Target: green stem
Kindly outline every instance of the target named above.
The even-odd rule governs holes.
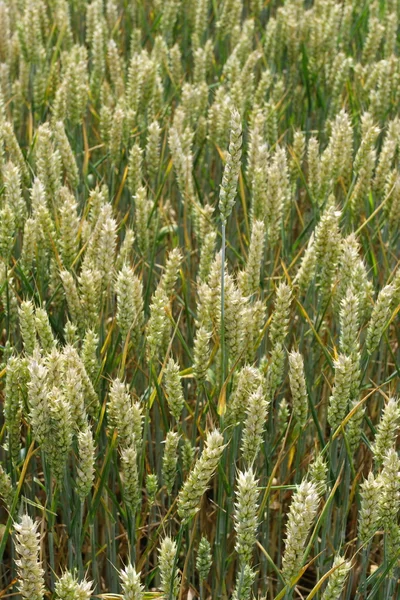
[[[130,506],[127,506],[127,518],[129,530],[130,559],[132,564],[134,564],[136,559],[136,524],[135,513]]]
[[[48,515],[48,524],[49,532],[48,530],[49,552],[50,574],[50,586],[52,591],[55,589],[55,567],[54,540],[54,514],[55,514],[57,505],[56,492],[53,495],[51,471],[45,458],[43,450],[42,452],[42,460],[45,483],[47,494],[47,504],[50,508]]]
[[[361,557],[362,570],[355,598],[355,600],[359,600],[363,593],[364,595],[367,572],[368,565],[369,563],[368,559],[371,546],[372,542],[370,541],[367,546],[362,552]],[[349,587],[350,590],[350,586]]]
[[[200,600],[204,600],[204,585],[202,579],[200,582]]]
[[[174,582],[175,574],[176,570],[181,547],[184,529],[184,524],[181,524],[178,534],[177,541],[177,547],[173,566],[171,576],[171,582],[173,583]],[[169,595],[168,600],[175,600],[175,599],[173,595],[173,590],[174,586],[173,584],[170,587],[170,591]]]
[[[96,555],[96,548],[97,544],[96,535],[96,529],[97,519],[94,519],[93,523],[89,525],[90,533],[90,537],[92,560],[92,576],[94,581],[96,585],[100,585],[100,580],[98,568],[98,563]]]
[[[76,538],[76,548],[78,564],[79,575],[82,580],[84,573],[82,551],[81,542],[80,544],[82,530],[83,520],[83,515],[84,501],[78,499],[78,504],[77,509],[78,513],[77,517]]]
[[[221,260],[221,328],[220,332],[221,350],[221,389],[225,381],[226,352],[225,343],[225,326],[224,322],[225,306],[224,296],[225,278],[225,257],[226,235],[226,225],[224,221],[222,224],[222,237]]]

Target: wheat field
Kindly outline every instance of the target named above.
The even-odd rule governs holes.
[[[0,0],[0,598],[87,600],[93,598],[133,600],[388,600],[400,598],[400,463],[398,437],[400,425],[400,117],[399,0]]]

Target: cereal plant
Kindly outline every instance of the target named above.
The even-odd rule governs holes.
[[[400,324],[400,3],[393,0],[0,0],[0,598],[48,599],[169,600],[388,600],[400,598]]]

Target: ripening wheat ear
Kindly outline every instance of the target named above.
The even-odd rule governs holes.
[[[0,462],[0,497],[2,498],[7,509],[10,511],[14,497],[14,491],[12,485],[11,478],[7,472],[4,469]]]
[[[377,348],[386,326],[390,318],[392,301],[395,290],[394,285],[388,284],[379,293],[374,307],[372,313],[370,321],[368,326],[366,342],[368,353],[370,354]]]
[[[86,329],[84,339],[83,339],[81,356],[84,367],[92,383],[96,383],[95,382],[99,369],[99,361],[97,357],[97,350],[99,342],[99,338],[96,334],[92,329]]]
[[[339,223],[341,216],[341,212],[336,210],[335,206],[329,206],[323,214],[315,232],[315,248],[317,272],[319,287],[322,298],[325,302],[330,293],[339,259],[341,248],[341,237]]]
[[[34,309],[33,305],[31,301],[25,301],[21,303],[19,311],[19,318],[21,333],[23,338],[24,344],[24,348],[27,355],[32,355],[36,344],[36,333],[35,322]]]
[[[327,487],[327,482],[328,464],[326,463],[322,454],[319,454],[315,460],[311,464],[308,471],[308,477],[311,482],[315,484],[319,495],[322,496],[325,494]]]
[[[36,156],[37,176],[43,184],[46,190],[46,194],[49,198],[58,196],[58,192],[61,185],[61,156],[58,150],[55,150],[53,145],[51,132],[48,122],[38,127],[36,145],[35,150]]]
[[[64,169],[69,183],[72,188],[74,188],[78,185],[79,179],[79,174],[75,158],[72,150],[62,122],[60,120],[54,124],[53,131],[56,144],[59,151]]]
[[[166,396],[169,410],[178,423],[184,406],[184,399],[181,378],[179,374],[179,365],[175,362],[173,358],[170,358],[165,369],[164,375]]]
[[[298,130],[294,132],[293,140],[292,153],[293,153],[292,158],[290,162],[291,174],[291,179],[296,180],[298,174],[302,172],[302,163],[305,155],[306,145],[306,138],[305,134],[301,131]]]
[[[144,597],[144,588],[140,582],[140,575],[132,564],[128,564],[124,569],[120,571],[120,576],[121,584],[123,595],[123,600],[142,600]]]
[[[251,594],[251,588],[256,577],[256,573],[248,564],[244,564],[238,572],[236,579],[235,589],[232,596],[232,600],[250,600]]]
[[[202,241],[201,251],[200,258],[198,276],[199,282],[204,281],[208,278],[210,271],[215,252],[216,242],[217,237],[215,231],[210,232],[206,233]]]
[[[97,326],[101,301],[101,294],[100,290],[101,286],[101,274],[97,269],[83,265],[78,278],[79,288],[79,304],[81,308],[82,316],[82,321],[86,327],[94,328]]]
[[[279,435],[282,436],[286,430],[288,423],[290,415],[289,405],[285,398],[283,398],[280,403],[278,409],[277,422]]]
[[[315,275],[316,265],[317,260],[316,253],[314,237],[314,231],[310,237],[307,247],[302,257],[300,265],[293,282],[294,284],[298,285],[299,289],[301,293],[305,293],[308,287]]]
[[[130,228],[126,226],[124,239],[122,242],[119,249],[119,253],[117,257],[116,266],[119,270],[126,264],[130,264],[132,260],[132,256],[134,251],[134,244],[136,240],[134,231]]]
[[[164,354],[168,346],[170,327],[167,311],[169,307],[169,301],[164,289],[159,284],[153,296],[150,307],[150,317],[147,326],[147,349],[149,358],[155,358],[162,354]]]
[[[283,344],[289,328],[290,308],[292,300],[292,293],[289,285],[283,282],[278,285],[276,292],[276,296],[274,306],[274,311],[272,315],[269,333],[269,338],[272,347],[278,344]]]
[[[47,376],[48,378],[48,369],[42,363],[38,354],[35,354],[32,358],[29,364],[29,368],[30,380],[28,386],[29,420],[31,424],[34,437],[40,445],[45,441],[49,433],[49,422],[48,417],[49,407],[48,396],[49,390]]]
[[[293,413],[295,418],[301,427],[304,427],[307,421],[308,407],[308,397],[304,372],[304,366],[303,359],[300,353],[295,351],[292,351],[289,356],[289,370],[290,386],[292,394],[293,406]]]
[[[325,195],[341,176],[346,181],[351,173],[353,149],[353,132],[349,117],[343,108],[336,116],[332,124],[332,129],[328,146],[322,154],[320,166],[321,175],[320,182],[320,196],[322,200]]]
[[[136,402],[132,401],[127,385],[117,378],[112,383],[110,390],[107,412],[110,427],[118,430],[119,443],[123,447],[131,446],[133,438],[137,447],[140,448],[142,441],[142,424],[143,418],[141,406]]]
[[[345,417],[348,411],[348,406],[349,402],[353,377],[353,361],[351,357],[343,355],[339,355],[338,359],[334,362],[335,370],[335,381],[332,393],[329,399],[328,420],[333,432],[337,429]]]
[[[218,430],[214,430],[208,433],[202,455],[197,461],[193,469],[190,473],[181,490],[178,497],[178,513],[181,518],[186,521],[190,520],[196,513],[199,509],[199,505],[202,497],[207,488],[209,481],[213,475],[217,467],[223,451],[225,447],[223,443],[223,437]]]
[[[398,399],[391,397],[388,401],[385,407],[380,421],[378,425],[375,440],[372,449],[375,461],[379,464],[381,464],[389,450],[394,446],[399,427],[400,415],[400,408]]]
[[[45,353],[50,352],[54,348],[56,344],[52,331],[47,311],[43,308],[37,308],[35,312],[35,324],[42,348]]]
[[[119,102],[113,111],[109,134],[109,148],[110,154],[113,164],[117,164],[124,146],[124,131],[126,128],[126,114],[122,102]]]
[[[259,287],[262,257],[264,248],[265,228],[263,221],[254,221],[252,231],[250,246],[245,271],[243,272],[242,279],[240,283],[241,290],[244,296],[250,296],[255,293],[256,293]]]
[[[237,486],[235,508],[235,520],[236,540],[235,549],[239,556],[241,564],[251,564],[251,560],[254,546],[256,542],[257,520],[257,515],[258,505],[257,501],[259,493],[258,487],[258,483],[251,468],[244,472],[239,472],[237,478]]]
[[[269,403],[261,386],[249,396],[246,411],[246,417],[244,423],[243,439],[241,449],[243,457],[247,465],[252,465],[258,455],[262,442],[264,429],[267,418]]]
[[[361,508],[359,516],[358,531],[359,538],[362,543],[366,543],[374,534],[378,529],[380,524],[379,505],[379,501],[382,491],[382,481],[380,476],[376,478],[371,471],[361,485]]]
[[[265,215],[267,226],[268,243],[274,247],[277,243],[280,237],[280,232],[282,225],[283,216],[286,200],[286,183],[285,179],[282,175],[282,171],[280,161],[282,149],[278,148],[273,157],[271,164],[268,169],[268,174],[266,190],[265,207]]]
[[[378,500],[379,514],[383,526],[386,532],[390,532],[397,522],[397,517],[400,506],[400,480],[399,476],[400,468],[400,459],[395,449],[389,449],[384,458],[382,471],[380,475],[381,486],[381,493]]]
[[[81,382],[84,395],[85,405],[85,409],[90,416],[95,416],[99,405],[99,400],[96,392],[93,386],[93,384],[86,371],[84,364],[75,347],[69,344],[64,347],[63,356],[64,361],[78,372]]]
[[[201,585],[205,579],[206,580],[210,571],[212,564],[212,560],[211,547],[209,542],[206,537],[203,536],[200,540],[197,555],[196,564],[196,568],[198,572]]]
[[[64,335],[66,343],[72,347],[77,345],[78,343],[78,326],[74,323],[72,322],[68,319],[65,325],[64,330]]]
[[[157,174],[159,169],[160,153],[160,145],[161,129],[159,124],[157,121],[153,121],[148,128],[148,135],[146,149],[146,166],[148,175],[151,181],[155,178]]]
[[[92,586],[92,582],[84,580],[79,582],[72,573],[67,570],[59,579],[55,586],[57,600],[90,600],[93,592]]]
[[[159,487],[158,478],[156,474],[149,473],[146,478],[146,489],[149,511],[154,504]]]
[[[350,207],[354,216],[358,207],[364,200],[371,188],[372,178],[376,160],[376,156],[375,141],[380,131],[375,125],[370,113],[364,113],[361,119],[362,138],[361,143],[355,158],[354,165],[354,170],[358,176],[350,200]]]
[[[48,439],[44,440],[43,446],[47,454],[48,460],[55,478],[61,487],[63,482],[63,478],[69,452],[72,443],[73,433],[73,426],[71,416],[71,406],[63,391],[57,388],[53,388],[48,395],[48,406],[49,412],[48,416],[49,422],[49,428]]]
[[[26,203],[22,196],[20,169],[11,162],[9,162],[3,167],[2,172],[4,184],[4,198],[5,202],[12,210],[17,229],[20,229],[26,217]]]
[[[159,565],[161,581],[161,588],[165,596],[169,600],[175,600],[178,596],[180,581],[180,577],[177,565],[176,564],[177,544],[169,537],[165,537],[162,542],[159,551]]]
[[[15,217],[12,209],[9,204],[6,204],[0,208],[0,255],[8,262],[11,257],[12,252],[15,240],[16,226]]]
[[[179,249],[175,247],[169,254],[166,263],[165,270],[160,281],[160,286],[164,291],[167,297],[170,297],[172,294],[179,275],[179,269],[182,262],[182,255]]]
[[[134,441],[128,446],[123,448],[121,453],[122,479],[124,484],[123,493],[124,499],[134,513],[135,512],[140,502],[141,494],[139,483],[137,448]]]
[[[72,320],[76,325],[80,324],[81,319],[82,315],[82,311],[81,302],[78,293],[76,284],[73,277],[71,273],[65,270],[60,272],[60,278],[63,286],[68,308]]]
[[[193,373],[198,382],[200,383],[205,381],[207,372],[208,365],[210,358],[210,341],[211,335],[205,327],[201,326],[196,332],[196,335],[194,340],[193,359]]]
[[[84,502],[91,489],[94,479],[95,448],[92,433],[89,426],[87,424],[78,434],[78,455],[76,485],[76,489],[81,502]]]
[[[351,452],[353,453],[357,451],[362,435],[362,427],[365,411],[365,405],[360,405],[350,419],[346,427],[346,433]],[[349,405],[350,413],[357,405],[359,400],[355,399]]]
[[[227,408],[227,412],[225,416],[225,422],[227,426],[238,423],[243,423],[246,417],[246,413],[248,409],[249,397],[265,384],[265,380],[260,370],[254,367],[244,366],[234,375],[234,382],[229,404]]]
[[[74,196],[66,186],[62,186],[58,192],[59,218],[59,237],[58,241],[59,249],[63,265],[70,270],[74,262],[77,257],[79,245],[79,239],[80,229],[79,231],[80,220],[78,214],[78,205]]]
[[[302,565],[302,554],[312,525],[318,509],[319,501],[318,493],[315,484],[304,480],[296,489],[291,502],[286,530],[286,534],[285,549],[282,561],[282,573],[288,584],[296,574],[297,575]]]
[[[352,566],[351,561],[345,560],[342,556],[338,555],[334,559],[332,568],[336,569],[330,575],[327,586],[322,596],[322,600],[336,600],[340,597]]]
[[[229,149],[226,162],[224,169],[223,178],[221,184],[219,205],[222,223],[226,223],[233,207],[236,195],[236,189],[239,175],[240,167],[242,139],[242,130],[240,113],[233,109],[231,117],[231,129]]]
[[[139,342],[140,334],[144,323],[143,308],[143,288],[142,283],[127,264],[124,264],[118,274],[115,289],[117,297],[117,322],[119,326],[123,340],[124,341],[129,331],[134,345]]]
[[[350,356],[357,352],[359,347],[358,340],[360,315],[359,317],[360,300],[359,296],[353,292],[352,286],[347,289],[346,295],[342,298],[340,306],[340,346],[343,353]]]
[[[11,356],[7,363],[6,383],[5,387],[4,406],[4,417],[8,435],[8,445],[13,463],[17,463],[21,446],[20,433],[21,428],[22,406],[22,394],[26,389],[26,381],[29,376],[26,359],[14,356]]]
[[[223,345],[226,355],[227,364],[233,364],[243,356],[244,348],[244,344],[246,317],[245,304],[246,300],[242,296],[240,291],[235,285],[231,276],[227,272],[226,277],[226,287],[224,291],[224,308],[223,319],[221,311],[221,323],[224,322],[224,331],[221,327],[221,339],[223,334],[224,343]]]
[[[166,487],[167,493],[171,496],[177,472],[178,453],[177,453],[179,441],[179,435],[175,432],[167,432],[165,443],[165,447],[162,465],[162,472],[163,482]]]
[[[34,523],[30,517],[24,514],[19,523],[15,524],[16,550],[19,558],[16,562],[18,570],[18,587],[22,597],[31,600],[43,600],[44,592],[44,572],[39,558],[40,548],[40,537],[37,531],[38,527],[38,522]]]

